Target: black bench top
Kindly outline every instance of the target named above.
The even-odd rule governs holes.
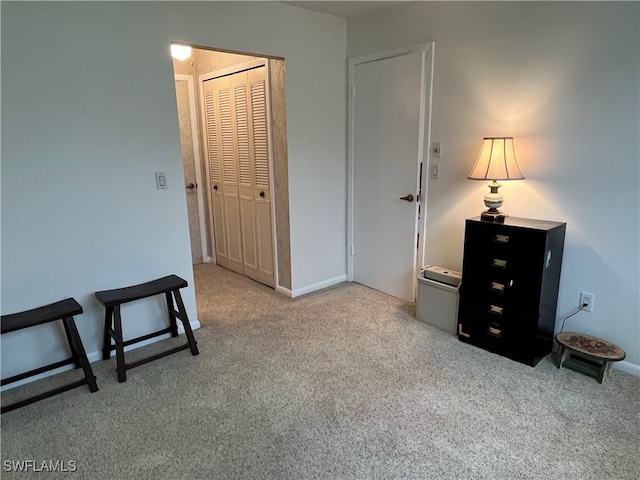
[[[81,306],[74,298],[68,298],[57,302],[30,310],[12,314],[1,316],[1,332],[2,334],[68,317],[80,314],[84,311]]]
[[[189,286],[187,281],[175,275],[170,275],[165,277],[141,284],[122,288],[95,292],[95,296],[98,301],[106,307],[117,305],[182,288]]]

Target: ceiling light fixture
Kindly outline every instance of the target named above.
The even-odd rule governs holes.
[[[171,44],[171,53],[172,57],[180,61],[184,61],[191,56],[191,46],[179,44]]]

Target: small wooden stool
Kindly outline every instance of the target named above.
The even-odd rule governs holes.
[[[130,369],[188,348],[194,356],[199,354],[197,346],[187,315],[179,289],[187,287],[188,283],[183,279],[175,275],[171,275],[159,279],[138,285],[117,289],[95,292],[96,299],[106,308],[104,326],[103,349],[103,360],[109,359],[111,355],[111,350],[116,350],[116,357],[118,380],[121,383],[126,381],[126,370]],[[169,327],[155,332],[125,341],[123,339],[121,315],[121,304],[153,296],[164,293],[166,301],[169,319]],[[168,333],[174,337],[178,337],[178,332],[176,319],[180,319],[184,327],[187,343],[169,350],[153,355],[129,364],[125,363],[124,347],[136,343]],[[116,345],[110,344],[112,337]],[[174,299],[177,307],[177,312],[174,308]]]
[[[557,365],[557,369],[561,366],[574,370],[594,378],[600,383],[602,383],[610,371],[614,362],[623,360],[626,355],[624,351],[615,344],[599,338],[584,334],[573,332],[563,332],[556,335],[556,340],[560,346],[560,350]],[[565,350],[570,351],[567,359],[562,362]]]
[[[99,390],[75,323],[73,316],[81,314],[83,310],[74,298],[69,298],[61,301],[31,310],[3,316],[1,318],[1,333],[3,334],[54,321],[62,320],[66,336],[68,341],[72,356],[65,360],[51,364],[2,380],[2,386],[70,364],[75,364],[75,368],[82,368],[85,378],[6,406],[1,407],[1,414],[86,384],[92,393]]]

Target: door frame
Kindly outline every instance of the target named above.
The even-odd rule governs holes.
[[[187,83],[191,127],[194,157],[194,164],[196,180],[196,192],[198,208],[199,226],[201,247],[202,259],[205,264],[209,261],[207,237],[207,233],[205,213],[205,206],[203,189],[205,185],[202,180],[202,164],[200,148],[198,123],[197,106],[193,76],[182,74],[174,74],[174,81],[186,81]]]
[[[428,174],[430,159],[430,149],[426,147],[430,144],[433,76],[434,60],[434,42],[422,44],[356,57],[349,59],[348,74],[348,148],[347,189],[347,280],[353,281],[354,273],[353,261],[354,251],[354,146],[355,94],[355,69],[357,65],[422,51],[423,56],[422,73],[422,80],[420,98],[418,157],[416,161],[417,172],[422,161],[422,167],[421,178],[419,183],[422,187],[417,201],[416,216],[420,213],[419,218],[416,218],[418,235],[417,250],[415,257],[413,281],[413,290],[415,295],[417,280],[417,272],[424,263],[425,251],[426,212],[428,181]]]
[[[272,245],[273,252],[275,289],[279,288],[278,254],[276,224],[275,186],[273,153],[271,90],[271,79],[269,62],[267,58],[260,58],[203,74],[198,76],[198,82],[200,98],[201,119],[203,136],[202,137],[203,143],[206,141],[206,125],[203,82],[255,68],[265,66],[265,87],[267,119],[267,131],[269,162],[269,191],[271,207]],[[206,178],[208,209],[211,218],[210,227],[211,231],[209,235],[211,241],[212,251],[209,261],[217,264],[215,242],[215,236],[213,232],[213,204],[210,183],[210,165],[207,160],[206,165],[207,180]],[[208,152],[203,144],[204,150],[208,160]]]

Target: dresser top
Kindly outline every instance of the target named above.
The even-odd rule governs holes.
[[[556,228],[565,226],[567,223],[542,220],[508,216],[503,223],[496,223],[481,221],[480,216],[467,219],[467,221],[477,222],[483,224],[500,226],[502,225],[506,226],[545,230],[551,230]]]

